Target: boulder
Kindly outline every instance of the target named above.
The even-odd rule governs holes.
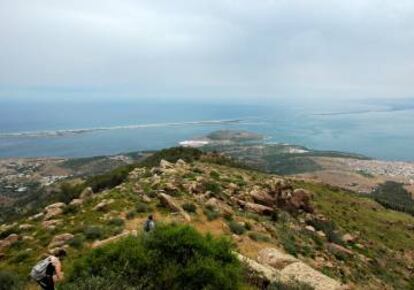
[[[142,195],[142,200],[146,203],[150,203],[152,201],[150,197],[149,197],[145,194]]]
[[[103,200],[94,207],[93,209],[97,211],[104,211],[108,209],[108,206],[114,202],[114,199],[111,199],[107,200],[105,199]]]
[[[352,256],[354,254],[353,251],[350,250],[340,245],[333,243],[329,243],[327,247],[329,251],[336,255]]]
[[[181,209],[181,207],[176,204],[173,200],[173,198],[169,195],[164,193],[160,193],[158,197],[159,197],[160,203],[165,207],[175,212],[179,212]]]
[[[65,234],[61,234],[54,237],[50,243],[48,247],[49,248],[51,249],[52,248],[60,247],[64,245],[70,240],[74,238],[74,237],[72,234],[68,233],[63,233]]]
[[[318,231],[316,232],[319,237],[325,238],[326,236],[326,234],[322,231]]]
[[[62,223],[62,220],[58,220],[54,219],[55,220],[47,220],[42,222],[42,226],[46,229],[49,230],[53,230],[59,225]]]
[[[304,227],[306,228],[305,229],[308,231],[313,233],[316,232],[315,228],[313,226],[309,225],[308,225]]]
[[[258,255],[257,260],[262,264],[268,265],[274,268],[279,270],[285,268],[286,266],[298,261],[296,258],[279,250],[275,248],[266,248],[262,250],[258,253]]]
[[[52,218],[53,217],[60,215],[63,213],[63,209],[66,205],[66,204],[62,202],[58,202],[45,207],[45,213],[44,220],[48,220]]]
[[[260,288],[265,289],[266,285],[270,284],[272,282],[281,280],[280,279],[280,275],[277,270],[269,266],[261,264],[257,262],[238,253],[235,253],[236,257],[244,264],[245,264],[251,273],[247,274],[250,276],[255,277],[255,284],[260,284],[264,286]]]
[[[137,167],[139,168],[136,168],[128,174],[130,175],[127,177],[130,179],[137,179],[141,177],[145,176],[145,175],[147,171],[145,168],[143,168]]]
[[[188,213],[183,210],[180,206],[175,203],[172,197],[167,194],[163,193],[160,193],[158,196],[161,204],[165,207],[171,210],[171,211],[180,213],[184,218],[187,221],[191,221],[191,218]]]
[[[160,168],[163,169],[170,169],[174,168],[174,164],[163,159],[163,160],[160,161]]]
[[[89,199],[89,198],[93,197],[94,193],[91,187],[86,187],[81,193],[79,197],[80,199],[85,200]]]
[[[0,252],[2,252],[6,249],[11,246],[19,240],[20,240],[21,237],[18,235],[13,233],[9,235],[9,236],[2,240],[0,240]]]
[[[301,209],[305,211],[306,212],[312,213],[313,212],[313,208],[310,203],[312,195],[309,191],[302,189],[295,189],[292,193],[292,197],[290,198],[289,203],[292,207],[298,210]]]
[[[63,208],[67,205],[66,204],[62,202],[58,202],[58,203],[51,204],[46,207],[45,206],[45,211],[48,211],[52,209],[59,208]]]
[[[245,202],[243,207],[244,207],[245,210],[253,212],[258,214],[265,215],[271,215],[274,211],[274,209],[270,207],[254,203],[249,202]]]
[[[271,207],[275,205],[275,198],[274,198],[268,194],[268,193],[261,189],[256,187],[251,192],[250,190],[250,195],[256,203]]]
[[[342,285],[337,281],[314,269],[307,265],[302,262],[296,262],[290,264],[280,271],[281,276],[281,280],[286,282],[294,280],[308,285],[317,290],[332,290],[341,289]]]
[[[348,233],[347,233],[343,235],[342,238],[343,241],[349,243],[354,243],[356,241],[356,237],[355,237]]]
[[[30,224],[21,224],[19,227],[20,230],[28,230],[33,228],[34,226]]]
[[[179,190],[177,186],[176,186],[172,183],[169,182],[165,184],[164,183],[163,190],[166,192],[170,194],[174,194],[178,192]]]
[[[70,203],[70,205],[75,206],[81,206],[83,203],[83,199],[73,199]]]
[[[184,160],[180,159],[178,160],[177,160],[175,164],[177,166],[175,167],[183,168],[187,168],[188,166],[188,165]]]
[[[28,218],[29,221],[37,220],[41,219],[44,215],[44,213],[42,212],[37,214],[36,214]]]
[[[228,216],[233,214],[234,212],[232,208],[228,205],[221,201],[213,197],[212,196],[205,204],[205,205],[216,211]]]
[[[54,217],[61,215],[63,213],[63,209],[59,207],[52,207],[47,210],[45,215],[44,216],[44,220],[48,220]]]

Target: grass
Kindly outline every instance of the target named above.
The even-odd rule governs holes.
[[[335,222],[336,226],[344,232],[352,233],[358,233],[358,242],[365,245],[363,249],[353,248],[353,251],[358,251],[373,261],[367,266],[362,263],[358,263],[355,259],[345,261],[345,264],[352,269],[351,274],[346,277],[356,281],[362,281],[374,276],[397,289],[406,289],[410,274],[406,267],[407,261],[404,257],[404,253],[408,254],[414,252],[414,232],[407,230],[407,225],[414,224],[414,218],[410,215],[395,211],[385,209],[373,199],[368,197],[359,195],[345,190],[335,189],[320,184],[306,183],[300,182],[296,185],[315,192],[314,203],[317,210],[330,220]],[[340,275],[343,277],[339,272],[334,275]]]

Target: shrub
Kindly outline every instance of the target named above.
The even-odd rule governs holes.
[[[195,213],[197,208],[193,203],[186,203],[182,205],[182,208],[186,211],[190,213]]]
[[[151,211],[151,208],[146,204],[141,202],[137,202],[135,206],[135,211],[138,213],[143,213]]]
[[[221,187],[218,183],[214,182],[206,182],[205,185],[205,187],[207,191],[211,191],[215,196],[219,194],[221,191]]]
[[[128,237],[117,242],[93,250],[75,263],[66,283],[62,285],[62,289],[116,289],[111,286],[116,284],[118,289],[146,289],[150,290],[161,289],[221,289],[226,290],[239,289],[241,278],[241,266],[238,260],[232,253],[232,247],[229,240],[213,238],[209,235],[204,236],[195,231],[192,227],[183,225],[159,225],[151,234],[138,237]]]
[[[208,220],[211,221],[217,219],[220,215],[218,211],[215,211],[208,208],[207,207],[204,211],[204,212],[206,215]]]
[[[1,270],[0,273],[0,290],[14,290],[23,289],[22,286],[22,282],[21,284],[22,279],[15,274],[14,273]]]
[[[252,225],[248,222],[245,222],[245,229],[247,230],[251,230],[252,229]]]
[[[295,238],[294,235],[293,236],[285,226],[285,229],[283,232],[284,232],[280,237],[282,246],[288,253],[294,256],[297,256],[298,252],[298,251]]]
[[[305,283],[294,281],[287,282],[283,282],[275,281],[277,282],[273,282],[268,286],[267,290],[313,290],[314,288]]]
[[[314,219],[307,222],[312,226],[318,231],[323,231],[326,235],[328,241],[331,242],[338,244],[343,244],[343,242],[336,228],[335,222],[322,220],[317,219]]]
[[[85,237],[83,235],[79,234],[77,235],[75,235],[72,239],[68,241],[69,246],[73,247],[74,248],[78,249],[82,248]]]
[[[137,165],[128,165],[126,166],[122,166],[102,175],[95,176],[90,178],[86,181],[86,185],[92,188],[94,192],[99,192],[105,189],[112,188],[120,184],[125,181],[129,174]]]
[[[71,205],[69,204],[68,206],[64,207],[63,212],[65,214],[73,214],[78,212],[79,211],[79,207],[75,205]]]
[[[131,210],[127,212],[126,217],[128,220],[133,219],[136,215],[136,210]]]
[[[54,193],[52,200],[63,202],[65,203],[69,203],[72,199],[78,198],[81,192],[86,188],[86,184],[82,183],[78,184],[72,184],[67,182],[63,182],[60,187],[60,191]]]
[[[166,160],[170,162],[175,162],[181,159],[187,162],[191,162],[200,159],[202,152],[196,148],[176,147],[164,149],[155,153],[148,157],[140,163],[141,166],[152,167],[159,166],[161,160]]]
[[[100,239],[103,235],[103,231],[101,227],[95,226],[87,226],[84,231],[85,237],[89,240],[93,240]]]
[[[113,226],[119,227],[123,227],[125,223],[125,221],[121,218],[114,218],[108,221],[108,225]]]
[[[210,175],[210,177],[216,180],[219,180],[220,179],[220,175],[217,171],[213,170],[212,170],[209,175]]]
[[[270,238],[268,236],[258,233],[254,232],[250,232],[248,235],[251,239],[255,241],[266,242],[270,242]]]
[[[245,226],[241,224],[236,222],[237,221],[232,221],[228,222],[229,227],[231,231],[235,234],[240,235],[244,234],[246,230]]]

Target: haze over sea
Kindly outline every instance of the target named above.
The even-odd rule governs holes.
[[[288,102],[273,104],[244,105],[240,104],[153,104],[134,102],[91,102],[87,103],[61,102],[34,102],[2,101],[0,108],[0,157],[80,157],[146,150],[154,150],[176,145],[181,141],[204,135],[215,130],[228,129],[253,131],[266,135],[266,142],[274,142],[304,145],[314,149],[333,150],[360,153],[376,159],[414,161],[414,117],[412,101],[386,102],[359,102],[327,103],[314,106],[310,103],[296,103]]]

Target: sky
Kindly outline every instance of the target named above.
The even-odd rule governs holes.
[[[125,99],[238,101],[278,100],[282,98],[303,100],[383,98],[388,99],[414,98],[414,1],[410,0],[323,0],[274,0],[210,0],[206,1],[156,0],[143,1],[137,0],[0,0],[0,99],[78,99],[82,100]]]

